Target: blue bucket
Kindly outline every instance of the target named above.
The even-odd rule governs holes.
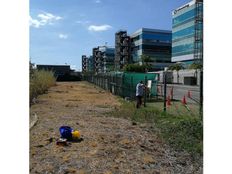
[[[71,127],[67,126],[61,126],[59,129],[61,137],[62,138],[64,138],[70,140],[72,139],[72,133],[73,129]]]

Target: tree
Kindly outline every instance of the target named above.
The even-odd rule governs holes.
[[[145,72],[148,72],[152,67],[151,62],[155,62],[151,59],[151,57],[147,55],[141,55],[141,58],[140,56],[142,63],[142,65],[145,65],[146,69],[145,68]]]
[[[196,63],[196,62],[192,64],[189,66],[189,69],[193,69],[197,70],[198,69],[202,69],[203,67],[204,66],[200,63]]]
[[[147,66],[146,65],[132,64],[128,64],[124,66],[123,70],[126,72],[146,72],[147,68]]]
[[[170,65],[168,69],[171,70],[176,70],[177,72],[177,83],[179,83],[179,70],[184,69],[183,65],[181,64],[183,63],[176,63],[172,65]]]
[[[152,65],[149,63],[154,62],[151,58],[150,56],[146,55],[141,55],[140,60],[141,58],[142,64],[143,65],[137,64],[139,63],[135,64],[137,63],[129,64],[125,65],[123,69],[126,72],[147,72],[151,69]]]
[[[141,55],[141,59],[143,64],[149,64],[147,63],[153,62],[153,61],[150,56],[146,55]]]
[[[168,69],[170,70],[174,70],[178,71],[185,68],[183,66],[181,63],[176,63],[174,64],[169,66]]]
[[[198,69],[202,69],[203,67],[203,65],[202,64],[198,62],[195,62],[189,66],[189,69],[194,69],[195,71],[195,75],[197,79],[198,76],[198,72],[197,71]]]

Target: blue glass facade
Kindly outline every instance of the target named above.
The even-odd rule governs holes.
[[[114,68],[114,60],[115,52],[115,48],[108,47],[106,46],[101,46],[103,47],[99,47],[99,51],[103,52],[102,53],[102,58],[103,58],[102,60],[103,72],[109,72],[113,70]]]
[[[89,56],[88,59],[88,70],[89,72],[93,72],[94,70],[94,65],[93,56]]]
[[[202,36],[203,27],[202,23],[200,23],[196,22],[196,16],[202,15],[203,11],[203,3],[200,3],[196,10],[196,1],[194,0],[173,11],[172,30],[172,62],[183,62],[188,61],[188,62],[194,59],[194,52],[196,48],[195,43],[196,45],[196,32],[198,32],[197,36],[198,35],[201,34]],[[198,43],[198,47],[202,47],[202,41]]]
[[[142,28],[131,35],[132,49],[132,58],[133,62],[141,62],[141,55],[145,55],[149,56],[152,60],[151,64],[153,64],[153,70],[161,70],[165,67],[171,64],[171,39],[172,41],[171,31]]]

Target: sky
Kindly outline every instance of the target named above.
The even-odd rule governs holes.
[[[92,48],[105,45],[114,47],[115,38],[115,32],[121,29],[126,30],[129,35],[141,28],[147,28],[171,30],[172,26],[172,18],[171,11],[191,1],[189,0],[38,0],[30,0],[30,15],[29,19],[30,31],[30,38],[29,53],[31,62],[36,64],[71,65],[71,68],[80,71],[81,69],[81,56],[86,55],[88,56],[92,54]]]

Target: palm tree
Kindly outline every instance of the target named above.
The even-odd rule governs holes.
[[[141,55],[141,58],[140,56],[142,63],[142,64],[146,66],[146,73],[150,68],[151,70],[151,62],[153,62],[153,61],[150,56],[146,55]]]
[[[179,70],[184,69],[183,65],[181,64],[183,63],[178,62],[172,65],[170,65],[168,69],[171,70],[176,70],[177,72],[177,83],[179,83]]]
[[[201,71],[203,67],[203,65],[202,64],[198,62],[195,62],[189,66],[189,69],[194,69],[195,71],[195,75],[197,79],[198,76],[198,72],[196,71],[200,69]]]

